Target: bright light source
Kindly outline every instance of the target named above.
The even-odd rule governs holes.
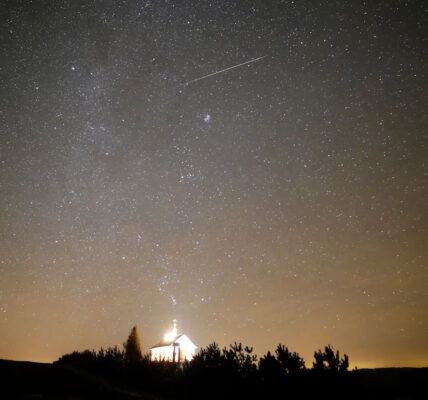
[[[173,325],[174,323],[173,329],[165,334],[164,337],[164,341],[169,342],[173,340],[174,340],[177,335],[176,320],[173,320]]]

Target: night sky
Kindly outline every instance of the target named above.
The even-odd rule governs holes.
[[[254,346],[259,356],[281,343],[300,353],[311,366],[313,351],[329,343],[350,355],[351,366],[428,365],[427,115],[428,13],[424,1],[195,1],[107,1],[0,1],[0,358],[51,362],[66,352],[122,344],[134,324],[139,326],[145,350],[159,341],[176,317],[179,329],[201,347],[215,340],[222,346],[237,341]]]

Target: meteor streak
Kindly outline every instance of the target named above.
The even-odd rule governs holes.
[[[245,62],[229,67],[219,71],[214,72],[210,74],[194,79],[182,84],[182,85],[179,86],[187,86],[198,81],[208,78],[215,75],[220,74],[232,69],[237,68],[246,64],[252,63],[260,60],[266,57],[267,56],[263,56],[261,57],[255,58]]]

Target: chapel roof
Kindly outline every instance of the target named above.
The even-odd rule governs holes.
[[[183,334],[179,334],[181,335],[177,335],[173,340],[167,341],[164,340],[153,346],[150,348],[152,349],[160,347],[169,346],[174,344],[179,338],[183,336]]]

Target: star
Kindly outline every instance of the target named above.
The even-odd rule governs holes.
[[[428,306],[425,285],[428,256],[424,246],[428,229],[426,219],[426,77],[425,2],[280,2],[235,2],[187,0],[183,6],[175,2],[49,2],[5,2],[2,24],[2,94],[0,148],[0,358],[53,361],[65,352],[105,344],[122,343],[132,324],[138,324],[147,346],[157,342],[167,320],[182,319],[200,347],[216,339],[221,346],[245,340],[261,356],[284,339],[311,364],[314,349],[333,340],[356,360],[379,366],[411,362],[428,363],[428,319],[421,318]],[[253,328],[242,330],[250,320]]]

